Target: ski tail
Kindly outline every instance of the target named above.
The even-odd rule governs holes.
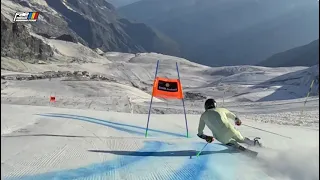
[[[251,149],[246,148],[239,144],[227,143],[226,145],[235,149],[241,153],[243,153],[243,154],[253,158],[257,157],[258,153],[258,152],[250,150]]]

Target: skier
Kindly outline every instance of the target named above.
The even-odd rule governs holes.
[[[218,108],[215,99],[207,99],[205,103],[205,112],[201,116],[199,123],[198,130],[198,137],[205,139],[209,144],[215,139],[224,144],[230,146],[234,146],[242,150],[246,149],[238,143],[244,143],[248,145],[253,146],[257,144],[261,146],[260,142],[257,140],[260,138],[256,138],[253,140],[248,139],[250,138],[243,137],[239,131],[235,129],[235,127],[230,123],[228,119],[234,120],[236,125],[240,126],[242,122],[236,115],[225,108]],[[206,124],[211,131],[214,137],[203,134],[203,131]]]

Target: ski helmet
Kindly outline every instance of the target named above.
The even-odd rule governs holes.
[[[217,107],[217,104],[215,100],[210,98],[211,99],[207,99],[205,102],[205,106],[204,104],[205,110],[215,108]]]

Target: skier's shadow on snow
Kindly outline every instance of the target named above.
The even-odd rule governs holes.
[[[145,156],[164,157],[170,157],[174,156],[178,157],[187,156],[195,156],[198,152],[199,151],[191,150],[172,151],[153,152],[146,152],[128,151],[116,151],[98,150],[87,150],[90,152],[103,153],[107,153],[116,155],[129,156]],[[201,156],[206,155],[216,154],[227,153],[240,153],[236,151],[231,149],[223,149],[225,150],[215,151],[203,151],[201,152]]]

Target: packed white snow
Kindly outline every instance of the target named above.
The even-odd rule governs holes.
[[[311,67],[271,68],[252,66],[208,67],[191,62],[185,59],[153,53],[130,54],[114,52],[100,53],[77,44],[55,40],[43,39],[55,49],[55,61],[32,64],[9,58],[1,57],[1,179],[147,179],[193,180],[256,179],[311,180],[319,179],[319,97],[318,66]],[[203,109],[204,100],[210,97],[216,99],[219,106],[225,107],[236,113],[243,120],[243,125],[238,127],[244,136],[251,138],[258,136],[266,148],[261,149],[253,148],[260,153],[257,158],[253,159],[230,150],[216,141],[206,147],[198,158],[196,154],[206,143],[197,137],[198,120]],[[182,100],[168,100],[154,97],[150,115],[148,137],[145,137],[153,81],[155,76],[157,59],[159,60],[158,77],[178,78],[177,63],[185,97],[184,101],[188,126],[189,138],[186,138],[186,125]],[[82,71],[105,78],[97,80],[71,77],[30,80],[16,80],[17,76],[27,76],[44,73],[46,71]],[[309,98],[306,97],[312,81],[314,81]],[[50,96],[56,96],[56,102],[49,102]],[[204,133],[211,135],[207,128]]]
[[[130,179],[277,179],[290,179],[294,180],[307,179],[318,179],[319,157],[318,130],[299,127],[256,123],[247,119],[242,120],[247,125],[256,127],[286,136],[291,137],[290,139],[244,126],[238,127],[245,136],[251,137],[260,136],[263,140],[264,146],[271,148],[266,150],[256,149],[260,153],[256,160],[228,150],[217,142],[208,145],[199,157],[195,157],[196,151],[200,150],[205,143],[196,136],[199,115],[187,115],[190,137],[186,138],[185,120],[182,114],[151,115],[148,137],[144,137],[147,118],[147,114],[133,114],[88,110],[83,110],[49,107],[1,104],[1,133],[2,157],[1,161],[2,179]],[[208,128],[204,132],[209,134]],[[253,120],[255,115],[250,115]]]

